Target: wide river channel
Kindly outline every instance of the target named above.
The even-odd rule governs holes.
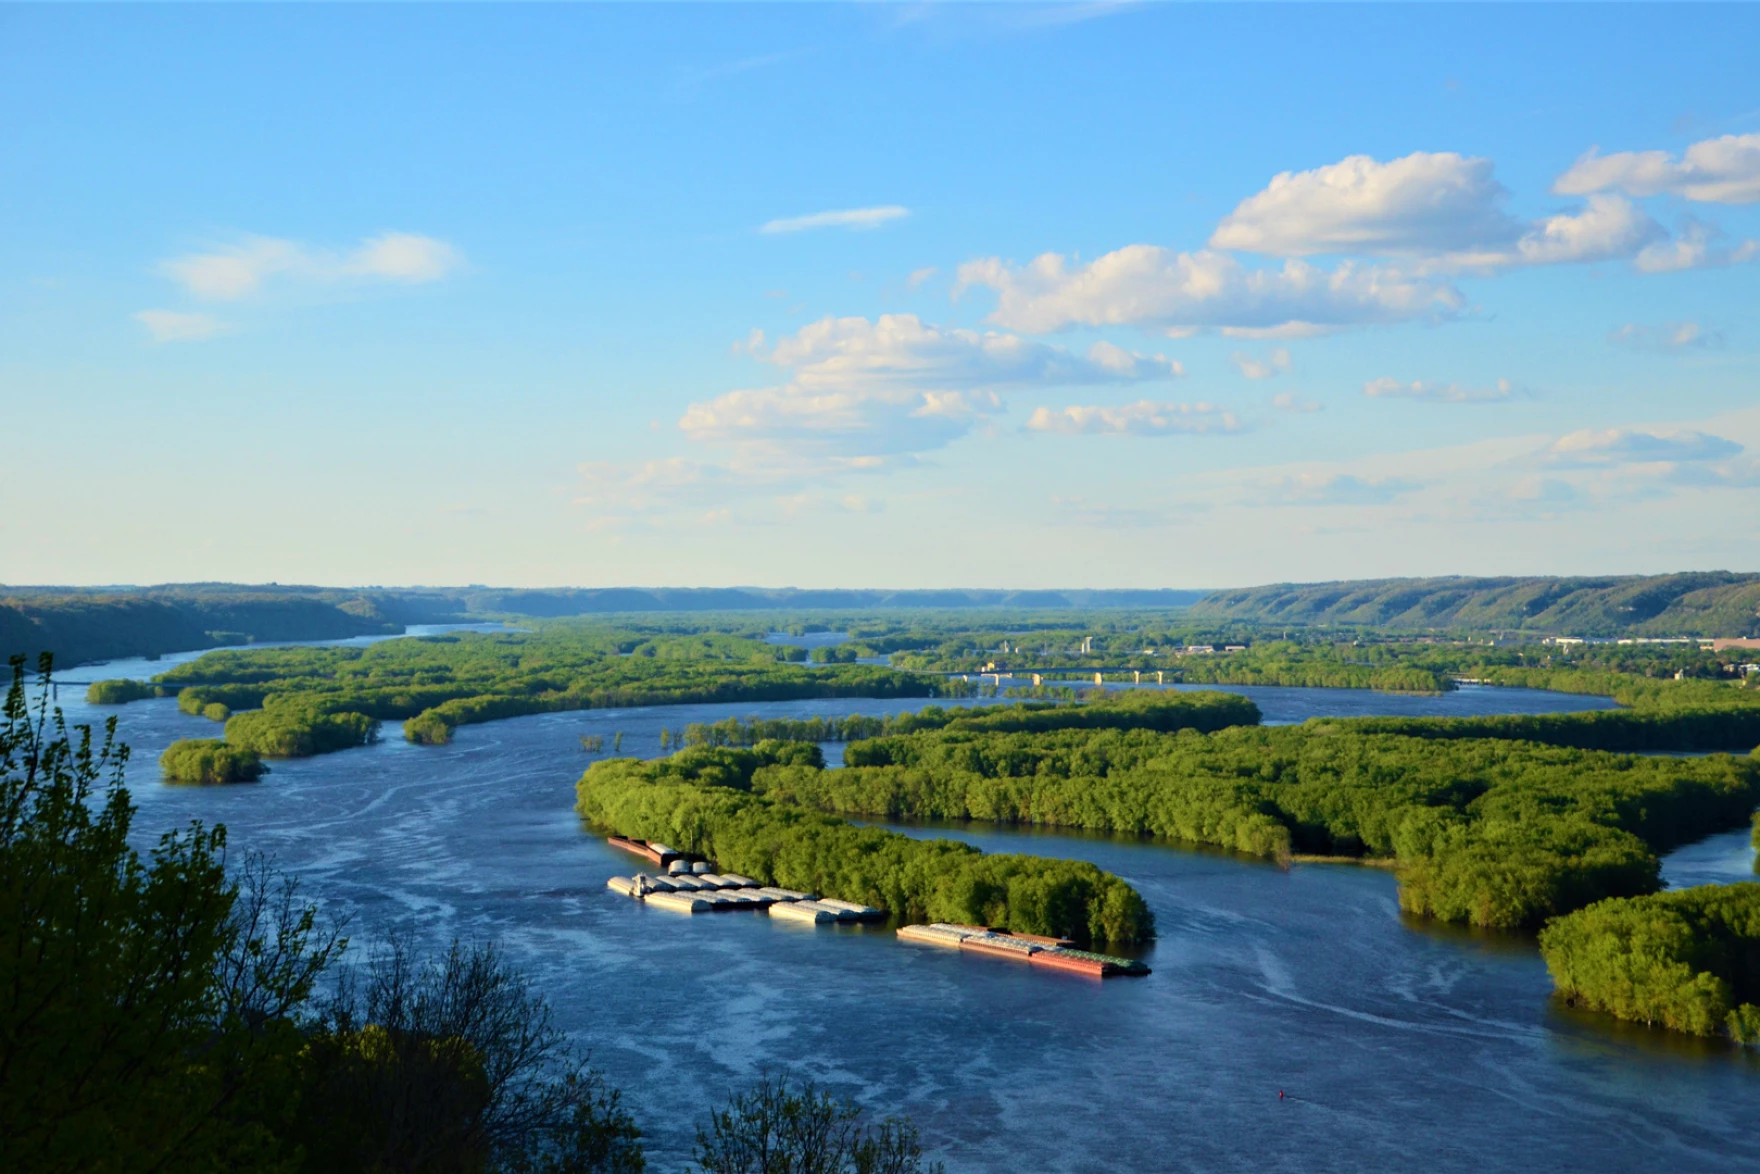
[[[1390,873],[1365,867],[1268,863],[1154,842],[980,827],[900,829],[915,835],[949,835],[992,849],[1087,859],[1133,883],[1155,912],[1161,939],[1145,956],[1153,976],[1100,982],[899,943],[884,929],[812,929],[753,914],[674,916],[608,892],[605,878],[633,871],[633,860],[584,830],[572,811],[574,781],[589,762],[578,737],[624,732],[624,753],[659,754],[659,731],[726,717],[900,712],[923,702],[860,700],[655,708],[542,715],[460,728],[448,747],[411,747],[392,725],[381,742],[358,750],[278,764],[259,784],[204,788],[161,783],[155,760],[175,738],[217,736],[214,724],[179,713],[170,698],[100,709],[66,688],[59,699],[72,722],[116,716],[135,757],[129,772],[141,847],[191,819],[227,824],[234,848],[267,852],[364,945],[395,926],[438,948],[455,937],[498,940],[533,977],[565,1027],[627,1097],[646,1135],[652,1170],[681,1169],[707,1110],[767,1070],[809,1075],[878,1112],[908,1112],[951,1171],[1724,1171],[1760,1169],[1760,1060],[1723,1046],[1630,1027],[1557,1007],[1532,941],[1427,925],[1400,916]],[[1602,699],[1470,686],[1436,699],[1320,689],[1242,688],[1277,722],[1325,714],[1484,714],[1604,708]],[[1673,885],[1753,877],[1746,833],[1735,831],[1673,853],[1664,871]],[[150,675],[188,657],[71,669],[68,679]]]

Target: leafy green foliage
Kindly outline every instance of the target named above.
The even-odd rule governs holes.
[[[1337,624],[1387,628],[1493,631],[1526,630],[1593,636],[1627,635],[1751,635],[1760,632],[1760,576],[1712,572],[1640,577],[1564,578],[1451,578],[1374,580],[1298,585],[1284,584],[1215,593],[1190,608],[1192,619],[1260,622],[1277,625]]]
[[[314,932],[310,910],[299,910],[288,887],[274,892],[260,869],[229,883],[224,866],[225,830],[194,827],[165,835],[146,860],[127,844],[133,810],[121,778],[127,755],[109,728],[100,743],[85,728],[73,735],[47,707],[47,657],[41,701],[34,714],[27,705],[22,665],[17,658],[0,729],[0,1043],[0,1127],[8,1168],[29,1171],[258,1169],[276,1165],[277,1140],[295,1092],[300,1036],[288,1016],[304,1000],[338,943]]]
[[[189,713],[206,713],[215,703],[228,706],[227,739],[271,757],[320,753],[360,744],[371,737],[378,721],[403,719],[405,738],[419,744],[445,744],[458,725],[532,714],[592,708],[846,696],[933,696],[943,683],[873,666],[808,667],[780,660],[778,646],[714,631],[663,636],[597,624],[555,624],[534,633],[472,633],[388,641],[365,647],[305,647],[214,652],[162,675],[160,685],[182,687],[178,703]]]
[[[323,703],[296,695],[272,695],[263,709],[234,715],[225,722],[226,742],[264,757],[301,757],[336,751],[368,743],[377,736],[379,721],[360,713],[328,711]]]
[[[850,742],[921,730],[944,729],[1010,731],[1099,728],[1210,731],[1233,725],[1256,725],[1261,717],[1257,705],[1237,695],[1216,693],[1165,693],[1144,691],[1096,695],[1087,705],[1027,703],[1004,707],[927,707],[920,711],[882,717],[862,715],[792,719],[730,718],[714,724],[693,723],[685,728],[685,745],[737,746],[773,739],[809,742]]]
[[[165,695],[159,687],[145,682],[126,679],[109,679],[95,682],[88,686],[86,697],[88,704],[118,705],[140,700],[150,699]]]
[[[206,784],[217,784],[252,781],[260,777],[266,769],[255,751],[214,739],[184,739],[174,743],[161,755],[160,765],[165,778],[173,781]]]
[[[599,1074],[574,1059],[544,1003],[492,945],[469,947],[457,943],[439,960],[418,961],[405,942],[395,939],[363,968],[344,972],[338,991],[308,1033],[302,1072],[302,1106],[288,1140],[303,1152],[303,1169],[311,1174],[378,1174],[383,1171],[422,1171],[428,1174],[475,1174],[486,1171],[556,1174],[640,1174],[645,1165],[637,1131],[617,1092],[607,1088]]]
[[[723,868],[770,883],[882,907],[903,919],[1005,924],[1017,931],[1127,944],[1153,939],[1153,918],[1140,896],[1125,883],[1087,863],[1013,855],[985,855],[970,846],[946,840],[923,841],[876,828],[853,826],[839,819],[752,793],[766,772],[816,771],[817,747],[769,741],[750,749],[698,747],[653,763],[617,758],[592,765],[577,784],[577,812],[592,825],[615,833],[664,842],[714,859]]]
[[[1540,945],[1557,990],[1568,1002],[1633,1020],[1700,1035],[1727,1033],[1739,1042],[1760,1044],[1760,925],[1760,883],[1700,887],[1596,903],[1552,922],[1541,934]]]
[[[226,586],[218,589],[160,588],[137,592],[45,590],[19,591],[0,597],[0,655],[34,656],[47,650],[64,665],[129,656],[150,656],[229,643],[340,638],[401,631],[399,624],[359,593]]]
[[[752,1089],[732,1097],[725,1109],[713,1111],[707,1126],[698,1128],[694,1158],[703,1174],[941,1174],[941,1163],[924,1164],[916,1129],[908,1122],[890,1118],[875,1125],[862,1123],[862,1112],[851,1103],[841,1102],[809,1081],[796,1087],[785,1078],[765,1079]]]
[[[752,790],[771,799],[835,813],[918,819],[974,819],[1078,827],[1200,842],[1285,860],[1295,853],[1392,858],[1400,865],[1402,903],[1416,913],[1498,927],[1528,926],[1602,897],[1645,893],[1657,887],[1657,852],[1745,820],[1760,798],[1760,762],[1750,757],[1642,758],[1492,739],[1453,740],[1443,755],[1432,740],[1365,732],[1354,722],[1332,721],[1282,728],[1235,727],[1210,734],[1101,729],[1019,733],[947,726],[850,744],[844,770],[774,769],[755,771]]]

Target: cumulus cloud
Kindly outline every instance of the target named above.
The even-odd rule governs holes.
[[[1471,388],[1458,383],[1443,383],[1421,380],[1405,382],[1389,377],[1384,377],[1366,382],[1362,393],[1369,398],[1403,398],[1433,402],[1458,404],[1499,402],[1509,400],[1519,392],[1516,386],[1510,379],[1500,378],[1491,388]]]
[[[257,293],[273,280],[313,284],[332,284],[354,281],[381,281],[415,284],[439,281],[458,267],[462,259],[452,244],[430,237],[406,233],[386,233],[367,239],[351,250],[324,250],[286,239],[252,236],[220,249],[173,258],[161,263],[161,271],[184,286],[191,295],[208,300],[237,300]]]
[[[1245,352],[1234,352],[1231,359],[1243,376],[1250,379],[1266,379],[1288,370],[1290,363],[1289,351],[1285,348],[1275,348],[1263,360]]]
[[[1689,217],[1677,238],[1658,240],[1646,246],[1634,257],[1634,265],[1642,272],[1675,272],[1694,269],[1719,267],[1750,262],[1760,257],[1760,241],[1749,240],[1735,246],[1725,245],[1725,235],[1715,226]]]
[[[1704,140],[1690,145],[1679,159],[1664,150],[1602,154],[1593,147],[1555,181],[1553,190],[1559,194],[1578,195],[1614,190],[1635,196],[1673,194],[1692,201],[1731,204],[1760,202],[1760,132]]]
[[[1316,401],[1304,401],[1292,393],[1282,393],[1273,397],[1272,406],[1277,411],[1301,414],[1317,412],[1325,409],[1324,405]]]
[[[1022,267],[989,257],[961,265],[956,290],[987,286],[999,295],[991,320],[1004,327],[1041,334],[1080,325],[1125,325],[1158,328],[1177,335],[1203,329],[1289,335],[1318,332],[1341,327],[1446,318],[1464,307],[1464,297],[1449,285],[1382,268],[1343,264],[1329,270],[1291,259],[1278,269],[1250,270],[1232,256],[1212,251],[1183,253],[1139,243],[1108,253],[1085,265],[1048,252]]]
[[[1231,412],[1208,403],[1163,403],[1144,400],[1132,404],[1114,407],[1102,405],[1085,406],[1074,405],[1058,410],[1042,407],[1035,410],[1027,424],[1029,430],[1064,434],[1101,434],[1147,436],[1184,434],[1227,433],[1242,431],[1242,425]]]
[[[907,314],[877,318],[828,318],[808,326],[756,357],[790,372],[786,384],[735,391],[689,406],[678,425],[692,440],[763,447],[797,458],[830,455],[887,457],[935,449],[968,432],[979,420],[1002,410],[1001,393],[1028,388],[1106,385],[1175,378],[1184,372],[1178,361],[1131,351],[1101,341],[1082,354],[1004,333],[940,328]]]
[[[1500,207],[1508,192],[1492,178],[1492,161],[1449,153],[1419,152],[1383,163],[1363,154],[1308,171],[1279,173],[1262,191],[1241,202],[1217,227],[1209,241],[1211,247],[1288,257],[1321,254],[1421,255],[1474,250],[1511,244],[1524,232],[1522,224]]]
[[[143,310],[133,315],[134,320],[145,326],[154,343],[203,341],[227,333],[230,329],[228,324],[208,314],[180,312],[165,310]]]
[[[1411,273],[1427,275],[1630,259],[1644,272],[1657,272],[1751,259],[1754,250],[1713,250],[1705,228],[1691,226],[1675,241],[1646,213],[1621,196],[1594,186],[1560,192],[1589,196],[1584,207],[1525,223],[1503,209],[1508,192],[1492,178],[1492,161],[1449,153],[1418,152],[1384,163],[1362,155],[1309,171],[1281,173],[1264,190],[1242,202],[1213,232],[1210,246],[1284,256],[1330,253],[1407,258]]]
[[[763,224],[758,231],[764,234],[785,234],[827,228],[841,228],[853,230],[869,230],[910,215],[908,209],[897,204],[863,208],[826,211],[805,215],[774,219]]]
[[[1717,347],[1723,345],[1724,337],[1720,331],[1707,331],[1698,323],[1687,321],[1652,327],[1635,323],[1627,323],[1610,332],[1607,339],[1610,343],[1641,349],[1665,351],[1679,351]]]

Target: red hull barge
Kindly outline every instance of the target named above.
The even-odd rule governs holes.
[[[679,858],[679,854],[668,849],[663,850],[664,846],[656,847],[644,841],[618,836],[610,836],[606,841],[612,846],[641,856],[662,868]]]
[[[1031,956],[1038,951],[1038,947],[1025,944],[1016,945],[993,941],[988,941],[978,937],[968,937],[960,943],[960,950],[1023,962],[1029,961]]]
[[[1034,966],[1097,978],[1106,977],[1117,972],[1117,968],[1109,963],[1082,958],[1064,956],[1054,951],[1041,951],[1032,955],[1029,960]]]

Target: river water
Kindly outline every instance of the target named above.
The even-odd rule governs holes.
[[[1162,937],[1146,956],[1152,977],[1098,982],[898,943],[886,930],[805,928],[746,913],[681,918],[608,893],[605,877],[632,871],[632,860],[584,832],[572,812],[572,783],[589,761],[578,736],[625,734],[624,753],[657,754],[659,731],[726,717],[899,712],[922,702],[846,700],[550,714],[462,728],[448,747],[412,747],[393,735],[364,749],[280,764],[259,784],[206,788],[162,784],[153,763],[170,740],[218,732],[165,698],[106,711],[62,695],[70,721],[115,715],[136,756],[130,772],[141,844],[192,818],[227,824],[234,847],[266,850],[363,943],[396,924],[436,947],[456,936],[497,939],[534,977],[565,1026],[629,1099],[647,1136],[652,1169],[680,1169],[706,1110],[766,1070],[809,1075],[879,1112],[909,1112],[951,1171],[1724,1171],[1760,1166],[1760,1062],[1722,1046],[1629,1027],[1553,1007],[1545,970],[1530,942],[1412,923],[1398,914],[1393,877],[1381,870],[1320,864],[1290,867],[1141,841],[977,827],[901,831],[959,837],[987,848],[1089,859],[1133,883],[1154,909]],[[1486,688],[1423,699],[1325,690],[1245,689],[1275,722],[1324,713],[1476,713],[1553,711],[1606,705],[1597,699]],[[1683,849],[1668,861],[1673,884],[1753,875],[1740,833]],[[162,671],[166,662],[75,670],[80,679]]]

